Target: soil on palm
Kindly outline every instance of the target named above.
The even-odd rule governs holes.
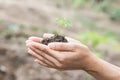
[[[46,39],[43,39],[41,43],[47,45],[52,42],[68,42],[66,38],[63,36],[59,35],[55,35],[51,37]]]

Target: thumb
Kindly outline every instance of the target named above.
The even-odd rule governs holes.
[[[75,51],[76,47],[73,43],[65,43],[56,42],[48,44],[48,47],[54,50],[61,51]]]
[[[28,41],[29,40],[36,42],[41,42],[42,40],[42,38],[36,37],[29,37]]]
[[[43,36],[44,39],[49,38],[53,36],[54,36],[54,34],[44,33]]]

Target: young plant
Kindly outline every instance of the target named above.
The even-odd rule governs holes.
[[[60,25],[61,29],[58,30],[60,31],[56,32],[58,33],[53,36],[47,39],[42,40],[42,42],[40,43],[47,45],[52,42],[68,42],[66,38],[64,38],[66,37],[62,35],[58,35],[64,33],[62,31],[67,28],[67,27],[72,26],[72,22],[68,19],[64,18],[56,18],[56,22]]]
[[[73,26],[72,22],[68,19],[64,17],[65,18],[60,17],[58,18],[56,18],[56,22],[60,25],[61,29],[59,29],[58,33],[63,34],[63,30],[64,30],[68,27],[69,27]]]

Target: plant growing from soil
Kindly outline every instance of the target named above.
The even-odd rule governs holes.
[[[56,22],[60,25],[61,29],[59,29],[58,33],[51,37],[46,39],[43,39],[41,43],[47,45],[52,42],[68,42],[66,38],[64,37],[66,36],[60,35],[58,34],[63,34],[63,30],[67,28],[68,27],[72,26],[73,25],[71,21],[69,19],[58,17],[60,18],[56,18]]]
[[[73,26],[72,22],[68,19],[67,18],[63,18],[59,17],[60,18],[56,18],[56,22],[59,24],[62,29],[62,30],[58,31],[61,33],[63,32],[61,31],[67,28],[68,27],[69,27]]]

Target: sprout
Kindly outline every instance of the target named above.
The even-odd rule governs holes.
[[[59,24],[60,24],[61,27],[65,29],[68,27],[69,27],[73,26],[72,22],[68,19],[67,20],[64,16],[64,18],[58,17],[60,18],[56,18],[56,22]]]

